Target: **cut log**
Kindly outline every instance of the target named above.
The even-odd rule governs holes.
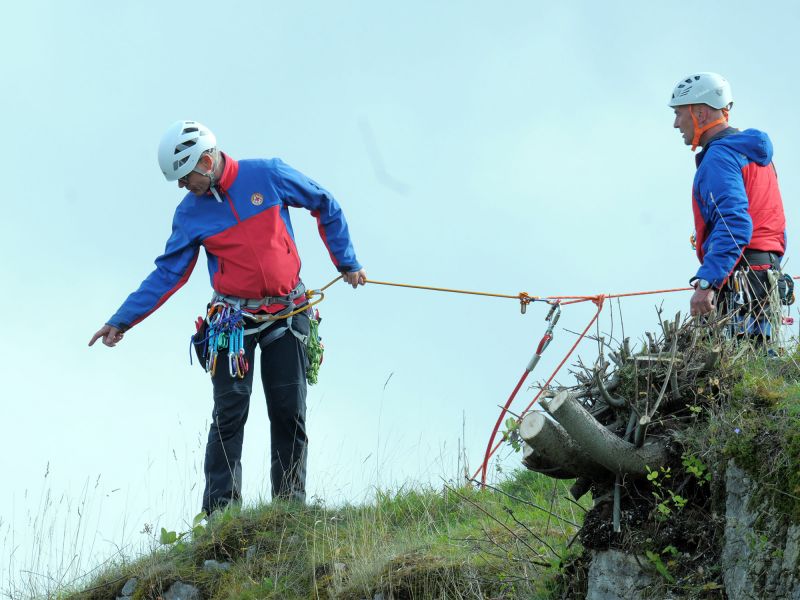
[[[520,436],[532,447],[536,455],[541,456],[545,462],[573,474],[572,477],[583,476],[595,480],[601,480],[608,476],[606,469],[595,461],[580,447],[560,425],[539,412],[534,411],[526,415],[522,420],[519,427]]]
[[[667,462],[665,444],[661,442],[645,444],[640,448],[618,437],[609,431],[601,424],[578,402],[566,391],[562,391],[550,400],[542,402],[543,407],[552,415],[577,444],[595,461],[613,473],[618,474],[643,475],[647,474],[647,468],[656,469]]]
[[[523,457],[522,462],[524,466],[530,470],[541,473],[555,479],[573,479],[578,476],[574,473],[566,470],[549,462],[533,448],[525,442],[523,449]]]

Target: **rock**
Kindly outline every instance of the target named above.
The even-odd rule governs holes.
[[[794,589],[794,595],[790,597],[794,600],[800,600],[800,568],[797,567],[800,565],[800,525],[792,525],[787,532],[787,538],[783,557],[782,570],[787,576],[782,586],[788,589]]]
[[[800,600],[800,525],[785,525],[779,520],[767,519],[758,531],[755,527],[761,508],[749,506],[757,487],[734,462],[729,461],[726,471],[726,513],[725,536],[722,553],[723,577],[728,598],[766,598],[784,600]]]
[[[117,596],[117,600],[127,600],[132,597],[133,594],[138,583],[138,579],[134,577],[128,580],[123,587],[121,591],[121,596]]]
[[[251,546],[249,546],[246,550],[245,556],[246,560],[250,561],[250,560],[254,559],[257,554],[259,548],[255,545]]]
[[[203,567],[205,571],[211,572],[224,571],[228,570],[231,566],[231,564],[227,562],[219,562],[215,560],[211,559],[204,561]]]
[[[163,596],[163,600],[202,600],[198,589],[191,585],[185,584],[179,581],[173,584]]]
[[[756,516],[747,509],[751,496],[751,482],[743,471],[730,460],[726,473],[726,511],[725,538],[721,560],[726,591],[731,598],[748,598],[755,597],[753,582],[748,576],[749,567],[754,560],[753,553],[755,540],[752,531]]]
[[[589,570],[586,600],[639,600],[647,597],[646,589],[655,582],[650,574],[644,571],[640,564],[647,565],[650,561],[645,557],[640,557],[637,562],[635,557],[616,550],[609,550],[594,553]]]

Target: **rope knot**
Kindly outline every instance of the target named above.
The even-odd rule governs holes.
[[[591,300],[598,308],[602,308],[605,300],[606,296],[605,294],[599,294],[591,298]]]

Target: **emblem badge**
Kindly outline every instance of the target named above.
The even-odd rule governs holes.
[[[251,199],[251,203],[255,206],[259,206],[263,203],[264,199],[263,195],[257,192],[252,194]]]

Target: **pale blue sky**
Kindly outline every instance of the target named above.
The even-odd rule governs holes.
[[[689,196],[694,159],[673,128],[668,96],[677,79],[693,71],[716,70],[731,80],[734,94],[733,126],[762,128],[771,135],[789,223],[789,257],[794,251],[800,154],[794,105],[799,94],[795,63],[800,12],[794,2],[709,4],[608,2],[398,3],[352,2],[30,2],[7,6],[0,40],[5,179],[0,277],[10,297],[2,344],[4,429],[0,452],[5,482],[0,489],[0,588],[25,570],[56,573],[70,560],[51,540],[76,529],[75,506],[86,496],[80,532],[82,557],[70,577],[120,545],[143,543],[143,523],[178,527],[199,508],[202,454],[211,406],[211,386],[202,370],[188,365],[188,337],[211,292],[202,258],[189,284],[113,349],[85,347],[90,336],[148,274],[170,231],[172,213],[182,194],[159,173],[155,153],[161,132],[176,119],[198,119],[216,132],[221,148],[236,158],[279,156],[329,189],[345,209],[359,258],[373,279],[533,295],[631,291],[685,286],[697,263],[687,240],[693,228]],[[330,502],[364,499],[371,487],[433,482],[456,476],[457,447],[463,435],[471,470],[477,467],[495,418],[544,331],[544,308],[534,306],[523,317],[513,301],[450,296],[371,286],[354,291],[339,284],[321,306],[326,353],[319,384],[309,392],[310,492]],[[268,427],[262,393],[254,394],[244,456],[246,502],[267,494]],[[308,214],[297,210],[292,216],[309,288],[322,286],[336,275]],[[570,345],[593,311],[583,305],[564,310],[555,339],[533,378],[544,378]],[[623,301],[626,333],[654,329],[656,298]],[[56,532],[36,543],[31,520],[37,516]],[[688,304],[688,294],[663,298],[668,315]],[[516,405],[522,408],[533,395],[527,390]],[[54,507],[43,510],[49,490]]]

